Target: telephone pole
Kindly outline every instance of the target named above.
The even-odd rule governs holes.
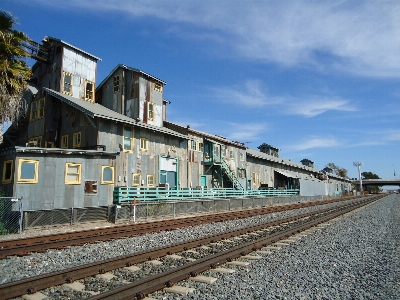
[[[360,186],[360,193],[362,194],[363,189],[362,188],[362,183],[361,170],[361,166],[364,164],[361,162],[354,162],[353,165],[357,167],[358,167],[359,178]]]

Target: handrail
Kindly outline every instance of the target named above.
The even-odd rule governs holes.
[[[133,202],[135,198],[138,201],[155,201],[178,200],[222,198],[260,197],[285,196],[299,195],[299,189],[273,190],[238,190],[233,188],[217,189],[191,189],[169,190],[162,188],[125,187],[114,187],[114,203],[121,204],[119,203]]]

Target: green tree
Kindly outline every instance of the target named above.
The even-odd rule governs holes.
[[[377,175],[371,172],[362,172],[361,174],[364,180],[365,179],[379,179],[381,178]],[[380,190],[381,186],[371,186],[367,185],[366,188],[366,189],[368,192],[369,193],[379,193],[381,189]]]
[[[5,123],[5,122],[14,121],[19,115],[24,103],[23,97],[23,93],[27,88],[26,80],[29,80],[31,76],[31,70],[23,59],[30,56],[23,46],[23,43],[29,41],[29,39],[25,33],[12,29],[16,23],[16,19],[9,13],[4,11],[0,11],[0,125]],[[0,143],[2,140],[2,130],[0,126]]]
[[[329,163],[325,166],[327,167],[331,169],[332,169],[333,173],[338,176],[345,178],[349,178],[347,176],[347,169],[343,168],[342,168],[338,166],[333,163]]]

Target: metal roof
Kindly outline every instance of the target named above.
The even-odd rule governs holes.
[[[47,93],[55,97],[61,101],[75,108],[89,116],[93,118],[96,117],[112,120],[120,123],[127,124],[151,130],[173,136],[179,137],[185,139],[189,139],[188,136],[179,133],[167,128],[163,127],[159,127],[152,125],[146,124],[116,112],[105,107],[99,104],[90,102],[76,98],[70,96],[47,88],[43,88]]]
[[[15,146],[10,148],[0,150],[0,155],[3,155],[17,153],[50,153],[70,155],[72,154],[87,155],[97,155],[112,156],[116,156],[120,154],[120,152],[108,151],[90,150],[74,149],[52,148],[30,147]]]
[[[91,54],[79,48],[64,41],[60,39],[55,38],[47,36],[45,36],[43,40],[45,41],[50,40],[52,40],[60,42],[65,45],[81,52],[89,56],[98,60],[102,61],[102,59]]]
[[[212,142],[218,142],[231,144],[245,149],[247,147],[243,144],[238,142],[232,141],[229,140],[223,137],[207,133],[192,129],[189,125],[189,127],[185,127],[181,125],[174,123],[166,121],[164,123],[170,124],[174,126],[179,127],[189,132],[197,134],[202,136]]]
[[[126,70],[131,70],[129,71],[137,72],[152,79],[162,83],[164,85],[168,84],[164,81],[158,78],[143,71],[138,69],[127,66],[122,64],[118,64],[109,74],[98,86],[97,89],[99,89],[114,73],[118,68],[122,68]]]

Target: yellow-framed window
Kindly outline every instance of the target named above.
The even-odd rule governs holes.
[[[85,91],[85,100],[92,102],[94,102],[94,83],[90,81],[87,80],[86,82]]]
[[[45,144],[45,148],[54,148],[55,144],[54,146],[54,142],[50,142],[46,141]]]
[[[73,134],[73,148],[77,148],[81,147],[81,132],[77,132]]]
[[[80,184],[81,182],[81,164],[77,163],[66,163],[65,172],[65,184]]]
[[[27,183],[34,184],[38,183],[38,179],[39,161],[37,160],[23,159],[19,159],[18,162],[18,180],[17,178],[18,183]]]
[[[37,105],[38,105],[37,101],[33,101],[31,104],[30,119],[30,121],[35,121],[38,117],[38,113],[37,109],[38,109]]]
[[[6,160],[8,161],[4,161],[3,166],[2,183],[3,184],[7,184],[11,183],[12,179],[13,164],[13,160]]]
[[[162,92],[162,88],[163,88],[162,84],[159,82],[155,82],[153,83],[154,89],[155,91]]]
[[[132,174],[132,186],[137,186],[141,185],[141,174]]]
[[[70,95],[72,95],[73,77],[74,76],[70,73],[64,71],[63,74],[63,93]]]
[[[148,139],[146,138],[140,138],[140,150],[143,151],[148,151]]]
[[[120,82],[120,75],[116,75],[115,77],[114,75],[114,83],[113,87],[114,93],[119,92]]]
[[[102,177],[101,184],[114,184],[114,167],[112,166],[102,166]]]
[[[150,120],[154,120],[154,111],[155,107],[153,102],[148,102],[148,119]]]
[[[123,151],[126,152],[133,152],[134,141],[133,139],[134,135],[134,131],[133,127],[124,125],[123,128]]]
[[[68,135],[63,135],[61,138],[61,148],[68,148]]]
[[[45,98],[42,98],[37,101],[38,105],[38,109],[37,118],[39,119],[44,118],[45,108]]]
[[[256,172],[253,172],[253,184],[258,185],[260,182],[260,173]]]
[[[147,185],[148,186],[154,186],[155,184],[154,179],[154,175],[147,175],[146,179]]]
[[[37,136],[39,137],[33,137],[28,140],[28,146],[31,147],[41,147],[42,141],[42,136]]]

